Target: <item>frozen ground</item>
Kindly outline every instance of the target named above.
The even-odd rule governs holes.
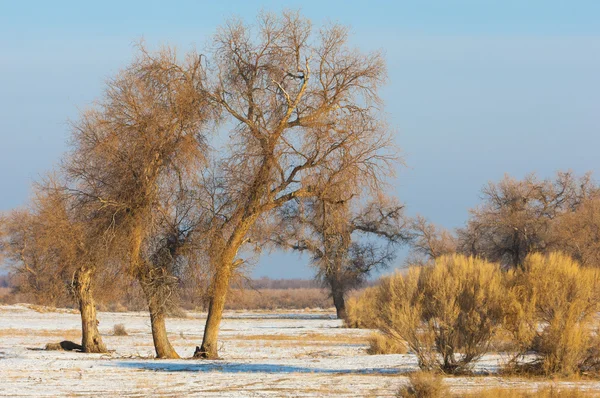
[[[107,355],[38,350],[48,343],[67,339],[79,342],[79,314],[68,310],[47,311],[23,305],[0,306],[0,396],[182,396],[232,397],[295,396],[391,397],[407,379],[403,374],[417,368],[414,355],[367,355],[364,341],[370,331],[343,328],[328,310],[286,313],[260,312],[227,312],[221,327],[221,360],[214,361],[178,360],[154,360],[149,318],[145,313],[99,313],[100,330],[107,345],[113,352]],[[477,364],[476,369],[480,374],[493,374],[489,376],[445,378],[454,392],[475,392],[486,387],[513,386],[535,390],[542,382],[512,378],[504,379],[493,375],[501,357],[488,355]],[[183,358],[191,356],[195,346],[200,344],[205,314],[190,314],[187,319],[169,319],[167,323],[172,343]],[[560,382],[555,384],[567,386],[575,384],[581,389],[600,392],[600,382],[581,381],[576,383]],[[118,337],[111,335],[114,324],[124,324],[130,335]]]

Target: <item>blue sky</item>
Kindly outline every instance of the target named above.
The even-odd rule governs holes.
[[[105,80],[127,64],[133,52],[132,45],[142,37],[150,47],[172,43],[182,51],[203,46],[212,31],[229,16],[235,15],[251,21],[260,10],[299,9],[317,25],[333,21],[352,26],[352,43],[364,50],[383,49],[388,62],[389,82],[383,93],[387,114],[408,167],[400,170],[391,190],[405,203],[410,214],[420,213],[449,229],[463,224],[468,214],[467,209],[478,203],[480,189],[488,180],[498,180],[505,172],[518,177],[534,171],[544,178],[563,168],[581,173],[591,170],[600,176],[600,108],[600,1],[473,0],[405,1],[231,1],[227,2],[177,1],[104,1],[100,2],[64,1],[0,1],[0,212],[23,204],[28,198],[31,182],[57,163],[66,146],[68,135],[67,120],[77,118],[77,114],[101,94]],[[312,275],[304,257],[277,253],[262,257],[253,272],[254,276],[305,277]]]

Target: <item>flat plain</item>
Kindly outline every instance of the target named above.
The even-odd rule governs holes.
[[[407,373],[418,369],[416,357],[412,354],[398,355],[367,355],[367,338],[373,331],[344,328],[329,310],[312,310],[289,312],[227,312],[221,326],[220,360],[202,361],[189,359],[173,360],[154,360],[149,318],[146,313],[99,313],[100,330],[110,354],[89,354],[74,352],[42,350],[46,344],[69,340],[77,342],[80,338],[79,317],[77,311],[22,305],[0,306],[0,396],[123,396],[130,397],[153,396],[177,397],[182,396],[231,397],[394,397],[400,386],[407,383]],[[503,358],[496,354],[484,357],[475,365],[475,376],[444,378],[453,393],[475,394],[482,389],[494,387],[512,387],[530,391],[548,385],[566,388],[575,386],[581,390],[600,395],[600,381],[555,381],[501,377],[496,374]],[[167,324],[173,345],[183,358],[192,356],[195,346],[201,343],[206,313],[188,313],[187,318],[169,318]],[[118,324],[124,325],[128,336],[113,336],[113,327]]]

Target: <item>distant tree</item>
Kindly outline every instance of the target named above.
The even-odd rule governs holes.
[[[492,261],[497,261],[508,267],[520,268],[526,256],[532,252],[547,252],[561,246],[564,237],[552,232],[555,221],[564,214],[576,212],[584,202],[598,195],[598,189],[588,173],[579,179],[570,172],[559,172],[554,180],[539,180],[533,173],[522,180],[517,180],[507,176],[498,183],[491,183],[483,189],[483,204],[473,210],[465,228],[458,230],[460,245],[459,250],[465,253],[482,256]]]
[[[424,265],[433,261],[442,256],[456,253],[457,249],[457,238],[449,231],[430,222],[422,216],[417,216],[409,222],[410,240],[410,250],[409,255],[406,261],[407,265]]]
[[[58,263],[48,260],[51,256],[46,245],[43,241],[47,236],[44,226],[33,210],[27,209],[12,210],[5,215],[5,221],[2,226],[3,232],[3,256],[6,260],[9,271],[13,274],[17,285],[16,290],[25,295],[35,303],[48,306],[57,306],[69,301],[67,288],[68,272],[53,269]]]
[[[365,54],[347,45],[347,28],[330,24],[315,32],[309,20],[294,12],[285,12],[279,16],[261,13],[254,29],[237,20],[231,20],[218,29],[206,58],[207,84],[199,91],[220,109],[225,122],[234,127],[229,132],[230,141],[210,174],[204,177],[209,183],[203,183],[206,197],[199,202],[210,212],[210,263],[212,275],[207,320],[202,344],[196,352],[195,357],[217,358],[218,331],[231,279],[244,262],[238,254],[260,222],[275,209],[292,200],[314,196],[325,184],[343,181],[358,195],[370,188],[378,189],[381,180],[389,171],[390,161],[394,160],[390,136],[381,117],[378,92],[386,77],[385,63],[379,53]]]
[[[287,208],[283,209],[281,218],[277,218],[272,239],[277,246],[310,253],[311,261],[317,271],[317,278],[330,292],[339,319],[346,319],[345,299],[349,291],[363,284],[374,269],[387,267],[395,257],[395,249],[397,245],[407,242],[409,237],[403,212],[403,206],[396,201],[382,196],[377,200],[372,201],[364,206],[354,209],[358,204],[353,205],[352,200],[339,200],[339,193],[333,197],[326,195],[304,201],[291,210]],[[368,236],[380,238],[368,240]]]
[[[596,197],[582,201],[575,211],[565,213],[556,218],[552,226],[551,231],[555,245],[555,249],[567,254],[584,266],[589,266],[600,267],[600,197]]]

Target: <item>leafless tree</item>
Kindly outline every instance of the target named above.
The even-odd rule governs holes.
[[[63,297],[70,292],[77,302],[80,311],[82,323],[82,345],[84,352],[102,353],[107,350],[98,331],[94,295],[94,279],[97,263],[104,261],[105,247],[90,231],[87,218],[74,210],[71,199],[53,178],[37,186],[35,196],[29,209],[20,211],[14,211],[8,216],[5,224],[6,244],[6,252],[16,272],[21,276],[19,288],[31,291],[40,302],[55,305],[59,297]]]
[[[79,121],[73,124],[72,150],[63,167],[68,177],[68,189],[78,202],[79,206],[91,215],[99,235],[109,232],[114,236],[114,252],[125,260],[127,273],[137,278],[145,292],[151,317],[153,337],[157,356],[161,358],[179,358],[167,338],[165,322],[166,311],[164,298],[172,288],[173,255],[179,250],[181,227],[186,228],[184,219],[178,215],[176,210],[182,201],[188,201],[189,183],[205,164],[207,147],[205,141],[206,126],[214,119],[212,109],[203,99],[201,87],[204,79],[199,57],[191,53],[185,62],[180,62],[173,51],[167,48],[153,55],[141,48],[138,56],[131,65],[109,82],[103,99],[91,110],[84,113]],[[165,225],[170,223],[175,224],[169,232]],[[163,253],[171,253],[167,260]]]
[[[442,256],[457,252],[457,238],[453,235],[451,231],[435,225],[422,216],[417,216],[409,222],[410,238],[410,250],[409,255],[406,261],[407,265],[424,265]]]
[[[392,199],[382,196],[357,209],[358,205],[351,200],[340,200],[340,192],[334,196],[324,195],[297,203],[291,202],[291,206],[285,206],[275,220],[272,239],[276,246],[310,253],[312,263],[317,270],[317,279],[329,289],[339,319],[346,319],[345,298],[349,291],[361,285],[374,269],[388,266],[394,260],[396,246],[409,241],[409,236],[402,205]]]
[[[365,54],[347,45],[348,32],[345,27],[330,25],[314,31],[309,20],[294,12],[285,12],[281,15],[261,14],[255,26],[248,26],[238,20],[231,20],[217,30],[205,59],[208,79],[200,92],[221,110],[225,122],[234,126],[229,133],[230,141],[210,176],[205,199],[199,201],[214,212],[210,219],[210,264],[212,272],[209,309],[202,345],[196,352],[195,357],[216,358],[218,331],[231,278],[243,261],[237,256],[258,221],[290,200],[314,196],[326,184],[344,181],[358,196],[368,188],[378,189],[394,157],[390,137],[381,116],[378,90],[386,78],[385,64],[380,53]]]
[[[555,249],[567,254],[584,266],[589,266],[600,267],[600,197],[595,197],[583,201],[576,211],[564,213],[556,219],[552,226],[553,241],[555,242]]]
[[[458,231],[460,244],[459,250],[468,254],[479,255],[493,261],[500,261],[504,266],[520,267],[529,252],[546,252],[560,247],[563,237],[553,232],[553,226],[557,218],[564,214],[574,212],[585,202],[598,194],[598,189],[588,173],[579,179],[571,172],[559,172],[554,180],[540,180],[534,175],[528,175],[521,181],[507,176],[498,183],[491,183],[483,189],[483,204],[472,211],[466,227]]]
[[[4,221],[2,226],[3,234],[3,256],[7,260],[8,269],[14,276],[16,283],[16,289],[30,298],[35,303],[48,306],[57,306],[69,301],[67,288],[68,272],[53,269],[56,263],[47,259],[51,257],[43,240],[47,235],[44,226],[33,209],[18,209],[5,214]]]

